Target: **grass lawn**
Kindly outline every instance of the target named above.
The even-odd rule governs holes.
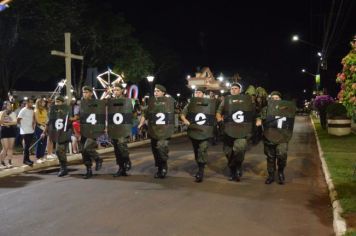
[[[321,128],[319,120],[313,119],[323,152],[324,152],[324,157],[331,175],[335,187],[338,195],[338,198],[344,211],[343,216],[346,220],[349,228],[356,230],[356,173],[354,173],[356,162],[356,135],[352,134],[340,137],[331,135]],[[356,235],[356,231],[353,231],[346,235]]]

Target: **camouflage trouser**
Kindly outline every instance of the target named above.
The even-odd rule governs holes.
[[[224,141],[223,150],[227,158],[228,162],[228,167],[233,168],[241,168],[242,162],[244,161],[245,151],[246,153],[247,142],[246,138],[243,138],[235,139],[225,135],[224,137]]]
[[[169,140],[167,139],[162,140],[158,140],[151,138],[151,146],[152,152],[154,156],[155,164],[156,167],[159,167],[159,164],[162,163],[166,163],[169,157],[168,155],[169,151],[168,146]]]
[[[67,157],[66,153],[67,147],[67,143],[62,144],[56,143],[56,148],[55,152],[61,165],[66,165],[67,163]]]
[[[208,143],[209,143],[207,139],[205,140],[201,140],[191,139],[193,147],[195,158],[196,162],[199,163],[206,164],[207,160],[207,156],[208,156],[207,152],[208,148]]]
[[[83,161],[85,166],[90,167],[92,166],[92,161],[94,160],[98,160],[99,158],[99,156],[96,150],[97,146],[96,140],[95,139],[87,138],[84,145],[83,149],[82,154]]]
[[[129,161],[129,153],[127,144],[128,140],[128,138],[124,137],[117,139],[112,139],[112,143],[114,147],[114,151],[116,159],[116,163],[121,167],[123,167],[125,162]]]
[[[274,172],[276,169],[276,158],[278,167],[279,170],[283,170],[285,168],[287,160],[288,143],[274,144],[270,144],[272,143],[265,142],[264,145],[264,152],[267,157],[267,168],[268,172]]]

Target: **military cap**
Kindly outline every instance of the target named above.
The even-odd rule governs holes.
[[[280,92],[278,91],[272,91],[270,95],[271,96],[276,95],[280,97],[281,99],[282,96]]]
[[[205,93],[205,91],[206,91],[204,87],[199,87],[195,90],[198,91],[202,91],[200,92]]]
[[[64,102],[64,97],[59,95],[55,97],[55,100],[59,101]]]
[[[231,84],[231,87],[235,87],[233,86],[238,87],[242,90],[242,85],[239,83],[235,82]]]
[[[93,89],[89,86],[83,86],[82,89],[82,91],[88,91],[93,92]]]
[[[156,83],[155,88],[163,92],[166,92],[166,89],[163,85],[157,84]]]
[[[123,85],[120,83],[116,83],[112,86],[115,88],[117,88],[124,89]]]

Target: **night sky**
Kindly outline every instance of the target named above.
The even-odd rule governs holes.
[[[182,79],[187,74],[194,74],[196,67],[209,66],[215,75],[222,73],[230,77],[237,72],[245,79],[247,84],[264,85],[270,90],[275,89],[290,93],[294,96],[301,94],[305,88],[310,96],[315,85],[313,77],[301,73],[301,68],[305,68],[312,73],[316,73],[318,58],[316,54],[318,49],[302,43],[291,42],[292,35],[297,34],[303,39],[316,45],[321,49],[325,27],[332,1],[314,0],[316,1],[299,0],[297,1],[214,1],[214,3],[175,1],[138,1],[116,2],[115,6],[136,29],[138,37],[145,31],[150,31],[168,40],[171,45],[179,52],[183,65]],[[336,73],[341,69],[340,63],[341,59],[349,50],[349,42],[355,32],[355,19],[349,16],[356,15],[353,2],[346,1],[353,10],[348,12],[343,8],[338,23],[346,22],[342,30],[338,27],[336,31],[338,40],[335,44],[336,48],[330,55],[328,59],[328,71],[322,71],[322,82],[329,92],[336,94],[337,90],[334,82]],[[114,1],[104,1],[104,5]]]
[[[327,22],[331,7],[334,2],[333,16],[339,15],[327,59],[328,69],[321,71],[322,87],[326,88],[331,95],[335,96],[339,90],[335,82],[336,75],[341,69],[340,61],[350,50],[349,43],[356,32],[356,5],[354,0],[337,1],[333,0],[253,1],[215,1],[211,3],[204,1],[142,1],[90,0],[96,7],[97,11],[113,11],[124,16],[127,22],[135,28],[134,36],[144,43],[146,36],[151,34],[160,39],[177,54],[180,62],[180,70],[167,78],[163,78],[157,73],[156,82],[162,82],[172,94],[187,90],[185,76],[194,74],[198,68],[208,66],[217,77],[221,72],[226,76],[231,76],[237,73],[241,74],[243,86],[251,84],[264,87],[268,90],[278,90],[292,97],[301,99],[310,98],[315,87],[314,78],[309,75],[301,73],[301,69],[305,68],[311,73],[316,74],[318,59],[316,53],[321,50],[327,28]],[[317,48],[302,43],[291,42],[292,34],[297,34],[304,40],[313,43]],[[342,8],[338,11],[341,2],[343,2]]]

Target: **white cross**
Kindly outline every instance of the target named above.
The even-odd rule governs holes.
[[[67,102],[68,104],[71,102],[72,98],[71,87],[72,89],[71,76],[71,61],[72,57],[74,59],[83,60],[83,56],[72,54],[71,53],[71,45],[70,40],[71,34],[69,33],[65,33],[65,52],[62,52],[53,50],[51,51],[51,55],[53,55],[65,57],[66,80],[66,94],[68,98]]]

